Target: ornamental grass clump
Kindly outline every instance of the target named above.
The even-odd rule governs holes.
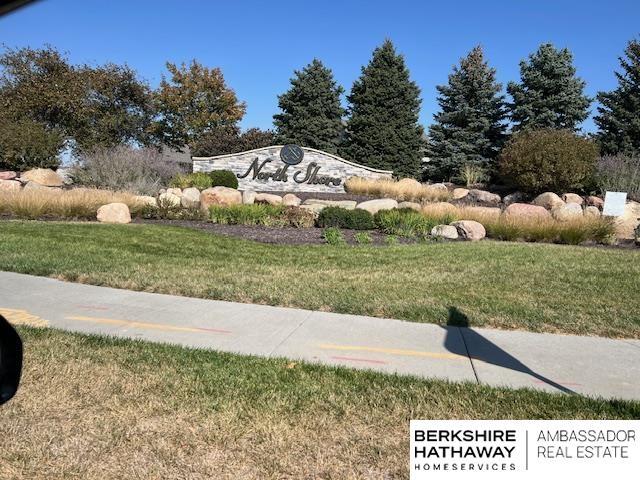
[[[16,192],[0,192],[0,213],[26,219],[52,218],[75,219],[95,219],[99,207],[106,204],[118,202],[126,204],[133,215],[140,213],[144,208],[144,204],[134,195],[129,193],[87,188],[79,188],[65,191],[42,188],[43,189],[23,190]]]
[[[433,227],[438,224],[421,213],[411,209],[395,209],[391,210],[382,210],[376,213],[374,217],[377,226],[383,233],[405,237],[418,237],[428,235]]]
[[[194,187],[200,190],[204,190],[213,186],[213,179],[208,174],[201,172],[194,172],[196,173],[184,174],[178,174],[171,180],[170,185],[171,187],[185,189],[185,188]]]
[[[333,246],[345,245],[346,241],[343,234],[339,228],[333,227],[328,227],[323,232],[323,237],[326,243]]]
[[[209,208],[210,219],[214,223],[230,225],[247,225],[273,227],[285,227],[289,226],[299,228],[306,228],[313,227],[314,223],[314,216],[312,212],[295,207],[288,207],[280,205],[258,204],[250,204],[246,205],[240,205],[222,206],[216,205]]]
[[[391,179],[382,179],[372,180],[359,177],[350,177],[345,183],[345,190],[351,194],[357,194],[388,198],[392,198],[401,201],[416,201],[421,202],[444,201],[449,198],[449,194],[447,190],[429,185],[421,184],[419,182],[406,179],[398,181]]]

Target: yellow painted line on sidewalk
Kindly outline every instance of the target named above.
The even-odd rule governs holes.
[[[184,327],[175,325],[133,321],[117,319],[91,317],[83,316],[67,316],[66,319],[86,322],[119,326],[123,326],[131,328],[154,329],[164,331],[172,331],[196,333],[205,333],[209,332],[214,333],[221,333],[226,334],[232,332],[225,330],[200,327]]]
[[[6,320],[15,325],[25,325],[27,326],[44,328],[48,327],[48,321],[30,313],[26,310],[4,308],[0,308],[0,315],[6,318]]]
[[[319,348],[328,350],[351,351],[378,353],[401,356],[410,356],[431,358],[453,360],[468,360],[467,356],[450,353],[420,351],[403,349],[376,347],[344,345],[324,344],[320,344]]]

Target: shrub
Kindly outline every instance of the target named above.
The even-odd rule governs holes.
[[[375,228],[375,223],[372,214],[366,210],[360,209],[349,210],[339,207],[330,207],[323,208],[318,217],[317,223],[320,228],[334,227],[357,230],[370,230]]]
[[[141,213],[142,218],[149,219],[178,220],[206,220],[207,218],[206,212],[203,212],[199,207],[193,207],[185,208],[179,205],[174,204],[173,202],[165,198],[159,198],[156,205],[145,205]]]
[[[500,173],[506,181],[521,190],[530,193],[539,193],[545,191],[563,192],[567,191],[582,190],[591,181],[598,156],[598,147],[596,143],[566,130],[527,130],[516,133],[502,151],[499,160]]]
[[[313,213],[306,210],[295,207],[287,207],[280,205],[275,206],[267,204],[250,204],[248,205],[216,206],[211,206],[209,210],[210,218],[214,223],[234,225],[256,225],[272,227],[283,227],[290,226],[298,228],[303,228],[312,227],[314,223],[314,217]]]
[[[354,240],[359,244],[363,245],[367,245],[372,244],[373,240],[370,234],[366,232],[356,232],[354,236]]]
[[[223,186],[236,189],[238,188],[238,180],[236,176],[232,171],[226,170],[215,170],[208,173],[211,179],[213,187],[218,186]]]
[[[167,184],[175,175],[181,171],[179,164],[167,161],[156,149],[148,148],[137,149],[125,146],[120,146],[110,149],[98,149],[82,155],[72,171],[74,183],[85,186],[120,191],[126,191],[149,195],[155,195],[163,185]]]
[[[486,170],[479,165],[471,163],[467,163],[462,166],[458,174],[458,178],[468,187],[478,185],[488,180],[488,176]]]
[[[375,214],[374,219],[378,228],[385,233],[400,236],[407,237],[426,236],[437,223],[432,220],[421,213],[410,209],[394,209],[392,210],[382,210]]]
[[[323,232],[323,237],[326,243],[330,245],[344,245],[346,242],[344,237],[340,229],[335,227],[328,227]]]
[[[179,188],[183,189],[187,188],[194,187],[200,190],[204,190],[212,186],[212,181],[211,177],[207,174],[202,172],[195,172],[197,173],[183,174],[178,174],[171,180],[170,185],[175,188]]]
[[[449,198],[449,194],[447,190],[429,185],[421,184],[417,182],[387,179],[370,180],[358,177],[350,177],[345,183],[345,189],[347,193],[368,195],[380,197],[393,198],[399,201],[444,201]]]
[[[636,201],[640,201],[640,157],[631,157],[623,155],[603,156],[598,162],[596,171],[595,180],[598,187],[602,192],[608,191],[620,191],[627,192],[629,198]]]
[[[310,228],[314,226],[315,222],[315,216],[313,212],[303,209],[295,207],[285,207],[283,214],[283,218],[289,226],[297,228]]]
[[[0,170],[9,170],[24,171],[33,168],[57,168],[60,162],[58,156],[64,145],[64,137],[59,131],[49,129],[37,122],[29,120],[12,121],[0,117]]]

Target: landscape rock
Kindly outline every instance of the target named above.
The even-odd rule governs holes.
[[[595,196],[588,196],[586,199],[586,204],[590,206],[594,206],[600,209],[602,209],[604,205],[604,201],[602,198]]]
[[[640,203],[634,201],[630,201],[625,205],[625,209],[623,215],[619,217],[614,217],[615,219],[616,236],[623,239],[633,239],[635,228],[640,224]]]
[[[106,223],[125,224],[131,222],[131,217],[129,209],[127,205],[123,203],[116,202],[101,206],[97,212],[97,218],[99,222]]]
[[[183,192],[182,191],[180,188],[168,188],[165,193],[172,194],[178,197],[182,197]]]
[[[155,197],[144,195],[139,195],[135,197],[136,202],[142,205],[157,206],[157,201]]]
[[[546,192],[539,195],[531,202],[535,205],[541,206],[549,210],[551,210],[557,207],[565,204],[565,202],[556,194],[552,192]]]
[[[285,206],[299,206],[302,202],[300,198],[293,194],[289,193],[290,194],[285,194],[282,198],[282,204]]]
[[[467,220],[463,220],[459,221],[453,222],[450,225],[456,228],[459,236],[463,239],[467,240],[476,241],[483,239],[486,235],[486,231],[483,225],[477,221]]]
[[[306,205],[304,204],[299,207],[300,208],[309,211],[317,215],[325,208],[329,205],[317,204],[310,204]]]
[[[586,207],[584,213],[585,217],[600,217],[601,215],[600,209],[596,206],[591,205]]]
[[[19,181],[13,180],[8,180],[0,179],[0,192],[18,192],[22,189],[22,185]]]
[[[245,204],[251,204],[255,203],[255,199],[256,193],[254,190],[247,189],[242,192],[242,203]]]
[[[350,200],[330,200],[312,199],[308,199],[303,202],[303,205],[312,205],[333,206],[342,208],[352,210],[356,208],[357,202]]]
[[[413,202],[404,201],[399,203],[398,206],[399,209],[407,208],[410,209],[417,211],[421,211],[422,207],[419,203]]]
[[[456,227],[452,225],[436,225],[431,231],[431,236],[439,238],[454,240],[459,238],[458,231]]]
[[[543,220],[550,219],[552,218],[551,213],[545,208],[541,206],[522,203],[511,203],[504,211],[504,215],[507,217],[515,217],[519,218],[526,217],[535,218]]]
[[[34,182],[40,185],[51,187],[59,187],[64,184],[63,179],[54,171],[50,169],[36,168],[23,173],[20,176],[21,181]]]
[[[17,173],[13,171],[0,171],[0,180],[12,180],[16,178],[17,178]]]
[[[272,205],[282,205],[282,199],[279,195],[264,193],[258,193],[255,197],[255,203],[266,203]]]
[[[523,192],[515,192],[508,195],[507,195],[503,198],[503,202],[505,206],[508,206],[514,203],[524,203],[526,196]]]
[[[194,187],[183,189],[181,199],[181,205],[186,208],[195,208],[199,207],[200,201],[200,191]]]
[[[572,220],[583,216],[583,211],[581,205],[574,203],[566,203],[566,204],[558,206],[551,211],[552,215],[557,221],[564,222]]]
[[[38,190],[50,192],[58,193],[62,192],[62,188],[58,187],[51,187],[43,185],[33,181],[29,181],[23,184],[23,190],[27,191],[34,190]]]
[[[169,192],[165,192],[167,193],[161,193],[158,198],[158,202],[163,204],[167,204],[173,206],[180,206],[181,204],[181,197]]]
[[[448,190],[447,186],[443,183],[435,183],[433,184],[427,185],[428,188],[430,188],[447,192]]]
[[[394,209],[398,207],[398,202],[393,199],[385,198],[383,199],[377,199],[365,201],[357,204],[356,208],[357,208],[369,211],[372,214],[374,214],[381,210],[387,210]]]
[[[563,194],[562,199],[565,203],[571,203],[581,205],[583,205],[584,201],[584,200],[580,195],[573,193],[567,193]]]
[[[463,188],[456,188],[454,189],[453,189],[451,198],[454,200],[458,200],[467,197],[469,193],[469,189]]]
[[[487,191],[476,189],[470,189],[466,199],[475,202],[494,205],[499,205],[502,200],[500,195],[492,193]]]
[[[203,209],[207,209],[212,205],[236,205],[242,203],[242,193],[235,189],[222,186],[217,186],[203,190],[200,195],[200,207]]]

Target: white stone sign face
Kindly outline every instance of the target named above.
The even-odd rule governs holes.
[[[293,146],[274,146],[233,154],[210,157],[192,157],[194,172],[209,172],[215,170],[230,170],[237,176],[240,190],[250,189],[263,192],[274,191],[344,193],[345,180],[354,176],[371,179],[391,178],[392,171],[376,169],[350,162],[335,155],[306,147],[299,147]]]
[[[605,194],[604,206],[603,207],[603,215],[608,216],[621,216],[624,214],[627,195],[627,192],[613,192],[607,191]]]

